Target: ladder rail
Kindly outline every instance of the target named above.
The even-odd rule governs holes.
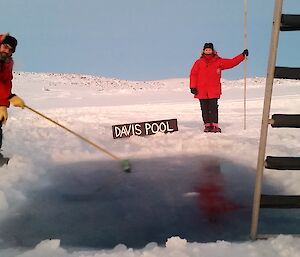
[[[259,215],[261,192],[262,180],[264,168],[266,148],[269,120],[270,111],[272,94],[273,86],[274,73],[276,61],[278,44],[281,21],[282,7],[283,0],[275,0],[273,20],[272,33],[270,47],[268,65],[265,93],[261,129],[259,148],[258,155],[256,176],[253,203],[252,216],[250,238],[254,241],[257,237],[257,231]]]

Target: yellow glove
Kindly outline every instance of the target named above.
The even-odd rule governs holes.
[[[16,107],[21,107],[23,110],[25,106],[25,103],[21,98],[16,95],[15,95],[9,99],[10,103],[14,105]]]
[[[6,122],[8,117],[7,108],[6,106],[0,106],[0,121],[2,124],[6,124],[4,123]]]

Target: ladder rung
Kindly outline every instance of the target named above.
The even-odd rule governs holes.
[[[282,14],[281,19],[281,23],[280,30],[283,31],[293,31],[300,30],[300,15],[288,14]]]
[[[289,67],[285,67],[277,66],[275,68],[274,74],[274,78],[291,79],[300,79],[300,68]]]
[[[271,122],[271,126],[277,128],[281,127],[300,128],[300,114],[273,114],[272,117]]]
[[[284,170],[300,170],[300,157],[279,157],[267,156],[265,162],[265,168],[269,169]]]
[[[261,195],[260,208],[266,208],[283,209],[300,208],[300,195]]]

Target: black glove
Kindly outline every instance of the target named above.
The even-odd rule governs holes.
[[[249,53],[248,49],[245,49],[242,54],[244,55],[242,56],[248,56],[249,54]]]
[[[191,93],[195,95],[198,93],[197,90],[197,88],[190,88]]]

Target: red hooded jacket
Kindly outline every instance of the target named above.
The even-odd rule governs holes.
[[[14,63],[12,58],[10,56],[5,62],[1,61],[0,62],[0,106],[5,106],[9,107],[9,102],[8,100],[11,95],[12,84],[13,74],[12,69],[13,71],[13,65]],[[4,38],[4,35],[0,35],[0,44],[1,44]]]
[[[226,59],[219,57],[216,53],[213,55],[206,55],[202,54],[202,55],[194,64],[191,70],[190,75],[190,88],[197,88],[197,94],[193,97],[201,99],[205,99],[220,98],[221,94],[222,94],[221,89],[221,81],[220,83],[221,75],[221,71],[225,69],[229,69],[235,67],[244,60],[243,54],[240,54],[235,57],[231,59]]]

